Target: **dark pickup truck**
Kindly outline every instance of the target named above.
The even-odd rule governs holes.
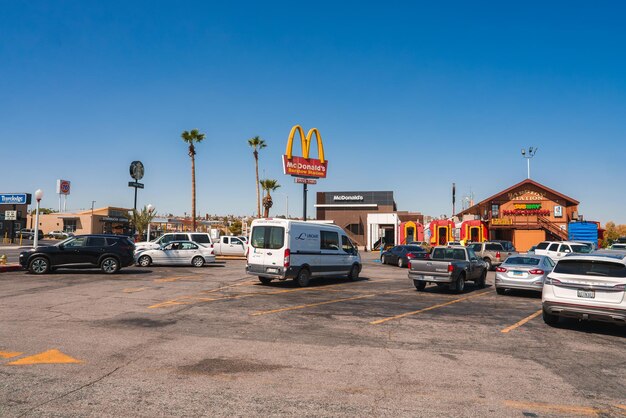
[[[466,281],[472,281],[477,287],[482,288],[485,286],[487,271],[487,265],[483,260],[479,259],[471,248],[460,246],[440,246],[433,249],[429,259],[419,260],[421,259],[411,260],[409,267],[409,271],[408,276],[413,282],[417,290],[421,291],[425,288],[427,283],[435,283],[440,287],[446,287],[459,293],[463,292]]]

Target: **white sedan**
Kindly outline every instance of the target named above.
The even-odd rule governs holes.
[[[192,265],[196,267],[201,267],[206,263],[211,263],[215,262],[215,257],[213,253],[213,249],[191,241],[174,241],[155,249],[138,250],[135,254],[135,263],[140,266],[146,267],[152,264],[175,265]]]

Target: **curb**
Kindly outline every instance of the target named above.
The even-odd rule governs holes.
[[[17,264],[9,264],[7,265],[0,265],[0,272],[18,271],[23,269],[21,265]]]

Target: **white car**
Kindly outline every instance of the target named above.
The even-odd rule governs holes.
[[[70,236],[69,233],[62,231],[52,231],[47,234],[47,235],[52,238],[57,239],[65,239],[69,237]]]
[[[135,253],[135,263],[140,266],[145,267],[155,264],[170,265],[192,265],[196,267],[201,267],[205,264],[215,262],[215,257],[213,253],[213,249],[197,243],[189,241],[173,241],[159,248],[143,250]]]
[[[585,255],[571,255],[558,261],[557,265],[545,280],[542,293],[543,319],[549,325],[555,325],[561,317],[570,317],[585,320],[591,320],[626,324],[626,252],[611,251],[599,251]]]
[[[176,232],[174,233],[166,233],[151,241],[139,242],[135,244],[135,252],[137,252],[148,249],[157,249],[173,241],[191,241],[212,248],[213,242],[209,233],[193,232]]]
[[[624,243],[615,243],[608,247],[608,249],[613,250],[618,250],[625,251],[626,249],[626,244]]]
[[[550,257],[554,261],[556,262],[566,256],[573,253],[584,254],[592,252],[592,248],[587,245],[577,242],[568,242],[570,241],[557,242],[545,241],[538,244],[534,251],[534,255],[542,255]]]

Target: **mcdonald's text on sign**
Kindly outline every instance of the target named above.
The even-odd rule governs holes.
[[[291,130],[288,139],[286,153],[283,157],[284,174],[299,177],[325,178],[327,174],[328,163],[325,159],[323,145],[321,135],[317,129],[313,128],[305,135],[301,126],[295,125]],[[302,151],[302,156],[293,156],[293,141],[296,134],[299,133]],[[309,158],[311,142],[314,135],[316,136],[318,151],[318,159]]]

